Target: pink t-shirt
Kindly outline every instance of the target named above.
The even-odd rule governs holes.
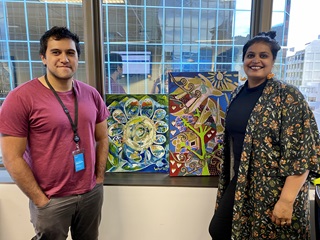
[[[109,112],[103,100],[98,92],[92,87],[75,79],[74,84],[78,101],[78,134],[80,138],[79,144],[81,149],[84,149],[85,169],[76,173],[72,152],[76,149],[76,145],[73,139],[73,130],[67,116],[51,90],[42,85],[38,79],[33,79],[11,91],[4,102],[0,114],[0,133],[18,137],[27,137],[27,148],[25,152],[24,157],[31,169],[37,182],[48,197],[54,196],[58,197],[84,193],[90,191],[95,185],[95,165],[96,161],[95,144],[95,138],[94,133],[96,124],[102,122],[109,116]],[[62,101],[68,109],[73,120],[75,119],[75,112],[74,95],[72,91],[60,92],[58,94]]]

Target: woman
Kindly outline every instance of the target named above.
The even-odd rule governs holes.
[[[261,33],[247,42],[243,48],[243,66],[248,80],[232,94],[226,117],[224,159],[218,189],[216,210],[208,229],[213,240],[242,239],[310,239],[309,189],[308,182],[319,173],[320,145],[319,134],[313,114],[298,89],[283,82],[274,80],[272,70],[280,47],[275,38],[276,33],[272,31],[267,33]]]

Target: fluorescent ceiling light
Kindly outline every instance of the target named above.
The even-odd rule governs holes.
[[[39,0],[40,2],[53,3],[82,3],[82,0]],[[125,0],[103,0],[103,3],[107,3],[112,4],[117,3],[124,4],[125,2]]]

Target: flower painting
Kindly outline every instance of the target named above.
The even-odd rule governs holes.
[[[169,132],[168,119],[168,96],[159,94],[151,95],[142,95],[119,94],[115,95],[106,95],[106,103],[110,112],[108,120],[109,142],[109,151],[107,165],[107,172],[157,172],[168,173],[169,168],[168,157],[168,149],[169,141],[168,136]]]
[[[231,92],[238,86],[238,72],[173,72],[169,74],[169,128],[170,132],[169,153],[169,172],[170,176],[195,176],[218,175],[220,170],[223,141],[224,124],[226,109]]]

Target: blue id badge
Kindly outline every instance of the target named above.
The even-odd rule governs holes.
[[[76,150],[72,152],[74,161],[75,168],[75,172],[78,172],[85,169],[84,154],[84,150],[82,149],[76,149]]]

